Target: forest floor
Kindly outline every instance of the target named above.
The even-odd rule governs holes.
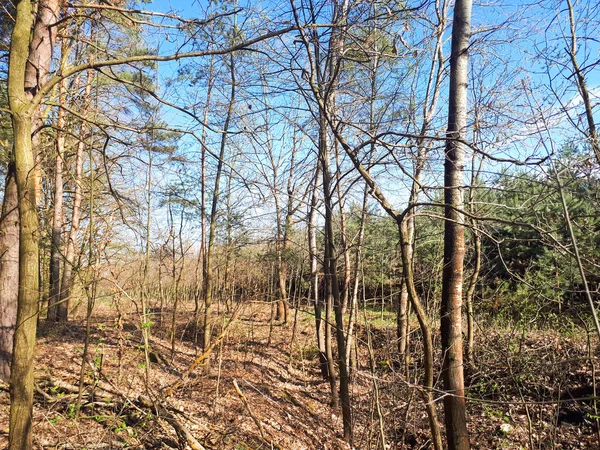
[[[84,372],[85,392],[78,418],[77,397],[86,325],[81,317],[67,324],[40,323],[35,372],[37,383],[33,428],[35,449],[157,449],[184,448],[186,441],[200,449],[350,449],[342,439],[341,411],[330,408],[330,385],[320,377],[312,314],[307,306],[292,316],[288,326],[270,325],[270,305],[258,302],[245,304],[211,356],[211,371],[205,375],[200,367],[172,389],[199,354],[194,338],[190,310],[179,313],[175,350],[171,358],[170,317],[165,316],[163,325],[152,325],[153,362],[151,366],[150,398],[146,397],[144,383],[145,366],[139,318],[135,311],[121,312],[117,318],[111,304],[99,304],[92,318],[88,362]],[[586,338],[552,332],[526,332],[504,328],[483,330],[478,340],[477,367],[467,370],[468,397],[472,398],[468,405],[471,442],[476,449],[511,449],[530,448],[589,449],[598,448],[593,404],[585,399],[593,396],[592,371],[599,365],[598,353],[590,360]],[[353,372],[352,391],[355,449],[379,449],[384,435],[387,449],[430,449],[427,419],[415,377],[420,362],[416,358],[409,363],[410,378],[395,357],[393,314],[370,312],[369,334],[365,322],[358,324],[356,334],[361,342],[358,368]],[[0,391],[0,449],[7,444],[9,401],[8,389],[4,385]],[[414,333],[411,355],[419,355],[419,343]],[[365,343],[371,340],[374,351],[372,366]],[[215,324],[217,337],[226,322]],[[442,401],[438,394],[438,411],[442,419]],[[380,429],[377,403],[384,426]]]

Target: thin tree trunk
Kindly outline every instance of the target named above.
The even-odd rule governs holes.
[[[329,367],[325,344],[324,331],[324,325],[322,316],[323,312],[323,300],[319,294],[319,281],[316,220],[319,198],[318,199],[321,168],[321,164],[317,162],[315,170],[314,182],[309,211],[308,230],[309,251],[311,270],[311,293],[315,314],[315,323],[316,337],[319,354],[319,365],[323,379],[329,379]]]
[[[150,147],[148,150],[148,167],[146,193],[146,213],[145,236],[144,261],[143,266],[143,276],[141,288],[141,309],[140,324],[144,348],[144,371],[145,375],[144,382],[146,395],[150,395],[151,365],[150,352],[151,354],[150,343],[151,321],[149,307],[149,295],[148,282],[150,261],[151,245],[151,225],[152,203],[152,182],[153,160],[153,151]],[[153,113],[153,123],[156,115],[156,109]],[[152,136],[151,146],[155,144]],[[90,166],[92,167],[91,153],[90,155]]]
[[[170,346],[171,344],[170,355],[171,360],[173,363],[175,351],[175,340],[177,328],[176,318],[177,320],[178,294],[178,287],[176,265],[176,251],[175,240],[174,225],[172,205],[172,199],[169,195],[168,204],[168,216],[170,228],[169,232],[171,243],[171,277],[173,292],[173,297],[171,321]]]
[[[295,211],[293,201],[294,203],[294,173],[296,158],[298,147],[296,139],[296,130],[294,132],[291,157],[290,161],[290,165],[287,182],[287,200],[283,233],[282,252],[283,259],[282,264],[282,270],[285,276],[287,272],[287,252],[292,226],[293,215]],[[285,301],[284,305],[285,309],[285,313],[286,321],[289,314],[289,301]],[[297,304],[295,308],[299,308]],[[283,281],[285,284],[285,279]]]
[[[74,276],[73,271],[75,263],[75,258],[77,250],[77,235],[80,227],[81,211],[81,207],[83,196],[83,168],[85,141],[88,128],[87,121],[82,121],[79,133],[80,138],[77,144],[74,184],[75,189],[73,203],[73,208],[71,220],[71,226],[66,246],[65,263],[62,277],[60,297],[60,302],[58,306],[58,320],[65,323],[68,319],[69,303],[74,280]],[[93,71],[88,71],[85,92],[84,103],[82,109],[82,115],[86,115],[90,102],[91,90],[93,75]]]
[[[205,297],[206,293],[204,290],[206,275],[206,180],[206,146],[208,126],[208,122],[212,91],[214,80],[214,56],[211,56],[211,62],[208,77],[208,81],[206,97],[206,103],[202,125],[201,146],[201,177],[200,181],[201,185],[201,237],[200,248],[198,258],[198,263],[195,274],[195,280],[197,288],[195,296],[194,323],[195,328],[194,335],[195,344],[197,343],[200,297]],[[203,282],[199,283],[198,276],[198,270],[201,270]]]
[[[79,378],[79,388],[76,406],[76,418],[78,421],[82,402],[82,396],[84,389],[84,385],[89,349],[89,345],[91,329],[91,318],[96,297],[97,287],[97,282],[96,275],[99,263],[98,256],[94,250],[95,242],[95,191],[94,186],[95,174],[92,150],[91,144],[88,150],[90,169],[89,217],[88,252],[88,263],[87,272],[89,277],[84,288],[86,295],[87,301],[84,344],[81,364]],[[145,380],[146,392],[148,395],[148,379]],[[149,352],[145,348],[146,354]]]
[[[465,296],[466,309],[467,315],[467,335],[466,358],[471,369],[475,369],[474,352],[474,336],[475,332],[474,325],[474,316],[473,299],[481,268],[481,237],[479,231],[476,229],[477,225],[477,221],[474,217],[476,210],[474,201],[477,181],[483,165],[483,158],[481,159],[478,170],[476,167],[476,155],[473,154],[471,166],[471,185],[468,192],[468,204],[470,216],[469,221],[473,240],[474,256],[475,264]],[[477,144],[477,131],[474,134],[474,144]],[[475,123],[475,129],[478,129],[477,124],[477,114],[476,112]]]
[[[475,332],[474,327],[474,313],[473,304],[474,294],[480,271],[481,265],[481,238],[477,230],[473,229],[473,237],[474,251],[475,265],[465,297],[467,313],[467,353],[466,357],[470,366],[474,366],[474,336]]]
[[[344,437],[347,441],[352,442],[352,422],[349,387],[349,377],[346,356],[346,342],[344,322],[342,310],[343,309],[342,300],[339,290],[337,271],[337,258],[335,252],[333,220],[333,197],[331,188],[330,157],[329,150],[326,139],[322,139],[322,144],[320,150],[320,155],[323,173],[323,188],[325,208],[325,247],[324,268],[325,278],[328,294],[328,311],[332,302],[335,316],[336,334],[340,380],[340,400],[342,409]],[[322,117],[322,136],[326,133],[326,121]]]
[[[354,337],[354,325],[357,314],[359,283],[359,269],[362,263],[362,248],[364,243],[365,231],[365,226],[367,214],[368,200],[368,187],[365,183],[358,236],[356,246],[355,258],[353,270],[354,276],[350,306],[349,322],[347,334],[346,355],[347,364],[349,368],[353,367],[351,363],[351,359]],[[354,364],[358,363],[354,360]]]
[[[282,321],[282,325],[287,323],[287,313],[286,306],[287,300],[286,277],[286,270],[283,259],[283,250],[284,228],[281,217],[281,210],[279,196],[277,190],[277,165],[272,162],[273,170],[273,191],[275,206],[275,212],[277,224],[277,235],[275,248],[276,254],[276,270],[277,296],[275,321]],[[272,151],[269,156],[272,158]]]
[[[433,443],[435,450],[442,450],[443,446],[442,441],[441,432],[433,396],[434,376],[434,358],[432,332],[426,312],[418,296],[414,283],[413,267],[409,260],[411,244],[408,231],[408,225],[405,219],[399,223],[399,229],[404,277],[409,298],[418,320],[423,337],[424,367],[425,372],[424,389],[422,393],[426,406]]]
[[[54,195],[51,240],[50,253],[50,292],[48,306],[47,319],[51,321],[58,321],[58,304],[60,297],[61,285],[60,271],[62,259],[63,200],[63,195],[64,191],[63,186],[63,177],[65,142],[64,128],[66,123],[64,105],[66,105],[66,80],[62,80],[59,84],[59,101],[61,106],[58,108],[57,119],[57,125],[56,152],[54,174]],[[65,45],[63,45],[63,53],[65,50]]]
[[[470,35],[471,0],[456,0],[452,33],[452,46],[450,62],[450,85],[447,140],[445,154],[445,173],[444,182],[445,190],[444,259],[441,311],[442,376],[447,394],[444,398],[444,405],[447,441],[449,450],[466,450],[470,448],[466,414],[466,402],[464,396],[463,349],[462,342],[462,311],[464,254],[465,250],[463,204],[464,164],[465,149],[460,139],[464,139],[466,128],[468,68],[468,50]]]
[[[415,226],[414,207],[418,202],[419,196],[422,189],[421,180],[427,156],[428,148],[431,144],[425,138],[431,126],[437,107],[444,71],[444,61],[443,48],[448,4],[446,0],[440,4],[436,3],[436,11],[439,23],[436,28],[436,42],[430,69],[423,110],[423,120],[418,138],[416,143],[417,151],[415,166],[413,170],[413,177],[408,206],[407,225],[407,231],[410,244],[409,253],[409,261],[413,265],[415,248],[414,243]],[[403,281],[401,287],[401,292],[399,300],[397,321],[398,345],[399,354],[405,359],[408,350],[409,340],[409,306],[407,284]]]
[[[347,231],[346,218],[343,206],[343,198],[341,186],[341,168],[339,150],[337,139],[334,143],[335,157],[337,167],[336,174],[336,185],[338,198],[340,219],[340,244],[344,260],[344,275],[341,292],[341,302],[342,314],[345,315],[348,305],[350,282],[351,275],[350,268],[351,264],[350,259],[350,254],[347,239]]]
[[[229,128],[236,96],[236,88],[235,59],[233,54],[230,54],[230,68],[231,86],[229,102],[225,121],[221,138],[219,158],[217,162],[217,169],[212,198],[211,210],[209,226],[209,235],[206,258],[205,291],[205,307],[203,321],[203,352],[209,348],[210,344],[212,328],[211,317],[214,286],[212,270],[214,247],[216,233],[217,219],[217,210],[219,198],[219,193],[220,181],[225,153]],[[210,371],[210,360],[208,357],[205,363],[205,372]]]

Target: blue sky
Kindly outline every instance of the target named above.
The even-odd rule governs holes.
[[[561,98],[562,104],[571,110],[571,116],[576,121],[583,111],[580,97],[573,79],[569,77],[569,67],[560,64],[570,63],[564,50],[568,42],[563,35],[569,32],[568,16],[565,9],[567,3],[557,1],[527,2],[510,0],[473,5],[473,27],[477,32],[473,38],[473,60],[492,67],[483,84],[489,88],[505,85],[505,92],[496,93],[494,98],[499,102],[512,100],[514,109],[521,111],[512,118],[506,117],[506,134],[501,151],[503,156],[522,158],[537,150],[533,141],[524,139],[517,142],[515,135],[531,133],[535,123],[535,113],[530,106],[538,102],[543,105],[546,115],[556,115],[554,137],[558,141],[570,139],[576,133],[561,112],[561,104],[553,98],[548,86],[550,80]],[[600,65],[592,65],[600,59],[598,41],[582,38],[578,53],[579,64],[586,69],[587,83],[596,104],[600,93]],[[160,0],[146,6],[150,9],[163,12],[174,11],[187,18],[203,17],[208,2],[178,2]],[[596,22],[589,21],[590,8],[597,17],[600,8],[593,9],[595,0],[575,2],[577,10],[577,32],[582,36],[594,35],[600,18],[595,17]],[[190,120],[180,113],[164,108],[164,116],[169,122],[178,126],[185,126]],[[179,68],[181,63],[173,62],[160,64],[161,79],[165,80]],[[162,52],[168,52],[176,46],[173,39],[168,40],[158,36]],[[445,113],[444,88],[439,108],[441,124]],[[529,96],[519,95],[518,90],[528,85]],[[285,7],[288,3],[271,3],[272,7]],[[524,119],[522,125],[509,122],[515,119]],[[262,7],[268,9],[268,3],[261,3]],[[448,43],[445,49],[446,57],[449,52]]]

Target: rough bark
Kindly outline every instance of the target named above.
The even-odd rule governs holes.
[[[39,281],[39,268],[38,263],[39,249],[38,220],[36,202],[36,184],[33,170],[35,165],[32,148],[31,133],[31,115],[26,111],[21,111],[21,102],[17,100],[11,106],[13,113],[13,129],[15,144],[16,175],[19,204],[20,227],[19,234],[19,280],[17,326],[14,336],[13,356],[11,370],[11,396],[9,446],[11,450],[31,449],[31,434],[34,382],[33,377],[35,342],[37,324]]]
[[[9,450],[23,450],[32,448],[32,416],[34,383],[33,374],[38,308],[39,278],[39,237],[37,207],[37,198],[39,190],[39,177],[36,170],[34,146],[32,140],[32,128],[38,115],[36,105],[30,101],[44,82],[51,64],[56,28],[51,25],[58,21],[58,0],[47,0],[39,2],[33,36],[34,16],[31,3],[23,0],[18,2],[9,55],[8,96],[12,118],[19,218],[19,277],[17,327],[14,336],[13,354],[11,370],[11,399],[9,433]]]
[[[470,33],[471,0],[459,0],[455,3],[450,64],[450,84],[447,141],[445,152],[445,165],[444,190],[445,200],[444,263],[442,283],[441,326],[442,354],[442,376],[446,393],[444,403],[447,443],[449,450],[465,450],[470,448],[466,417],[466,402],[464,396],[463,352],[462,341],[462,312],[463,276],[465,245],[464,236],[463,194],[465,147],[461,140],[465,137],[467,106],[468,57]]]
[[[2,215],[0,221],[0,379],[9,382],[13,347],[13,337],[15,329],[17,314],[18,282],[19,272],[19,229],[18,200],[14,162],[11,162],[8,167],[5,183],[4,199],[2,207]]]

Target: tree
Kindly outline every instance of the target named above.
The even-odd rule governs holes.
[[[19,226],[18,302],[11,370],[11,400],[9,446],[11,450],[31,448],[31,423],[33,403],[33,363],[37,323],[39,275],[38,260],[38,228],[37,203],[39,187],[35,160],[37,151],[30,136],[36,125],[38,104],[32,100],[39,92],[45,81],[52,59],[52,53],[56,32],[55,25],[58,20],[58,2],[54,0],[40,1],[34,28],[34,16],[31,2],[23,1],[18,2],[10,49],[8,81],[8,96],[13,125],[16,191],[18,198]],[[33,35],[30,46],[30,35],[33,28]]]
[[[9,109],[12,116],[14,143],[16,192],[18,196],[19,226],[19,271],[17,321],[12,358],[11,391],[10,449],[25,449],[31,447],[31,423],[33,400],[33,362],[38,309],[39,277],[39,225],[37,205],[40,184],[36,155],[37,150],[31,135],[38,125],[36,112],[44,98],[64,79],[90,69],[151,61],[167,61],[218,54],[224,54],[243,49],[265,39],[283,34],[295,28],[290,27],[270,32],[220,48],[160,55],[145,51],[138,55],[134,48],[131,55],[116,57],[109,53],[106,60],[98,59],[88,63],[70,65],[48,78],[59,15],[59,3],[55,0],[41,0],[34,11],[32,2],[19,1],[17,5],[9,57],[8,90]]]
[[[468,51],[470,36],[471,0],[459,0],[455,3],[452,33],[452,47],[450,59],[450,83],[447,138],[445,151],[444,182],[445,223],[444,228],[444,264],[442,284],[441,329],[443,365],[442,374],[445,389],[448,394],[444,398],[444,407],[448,449],[453,450],[466,450],[470,448],[466,419],[466,402],[464,396],[463,352],[462,339],[462,292],[465,243],[464,234],[463,196],[465,147],[463,141],[466,135],[468,64]]]

